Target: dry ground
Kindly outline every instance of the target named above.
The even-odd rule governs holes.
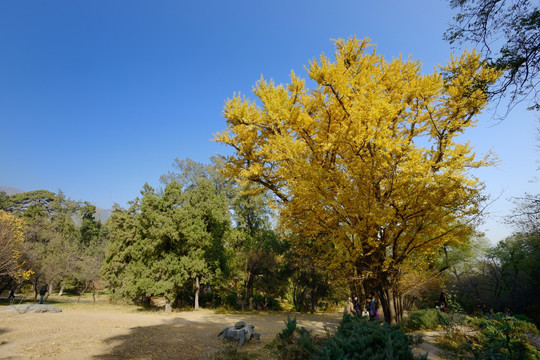
[[[217,334],[224,328],[242,320],[249,324],[255,325],[255,331],[261,334],[261,340],[246,344],[242,350],[251,353],[257,354],[259,359],[273,359],[271,352],[263,348],[284,328],[287,313],[276,313],[216,314],[207,310],[173,313],[169,315],[162,312],[148,312],[98,305],[94,307],[89,304],[79,306],[58,304],[64,310],[60,313],[28,313],[24,314],[0,312],[0,359],[105,359],[212,359],[215,352],[229,345],[218,339]],[[334,331],[341,318],[341,313],[331,314],[290,314],[297,317],[298,324],[319,333],[324,333],[325,326]]]
[[[0,359],[55,359],[60,360],[97,359],[106,360],[135,359],[139,360],[176,359],[188,360],[195,359],[210,360],[214,358],[215,353],[226,349],[230,344],[218,339],[217,335],[224,327],[233,325],[240,320],[255,326],[255,331],[261,334],[261,340],[248,343],[240,350],[252,354],[253,358],[261,360],[277,359],[275,355],[265,347],[284,327],[288,316],[296,317],[299,326],[303,326],[315,333],[324,334],[326,329],[334,333],[342,317],[342,313],[307,314],[275,312],[268,312],[236,314],[217,314],[208,310],[177,312],[170,314],[154,311],[143,311],[139,308],[104,304],[83,303],[79,304],[59,303],[62,313],[30,313],[22,314],[0,311]],[[416,353],[431,352],[428,359],[439,359],[438,351],[426,341]]]

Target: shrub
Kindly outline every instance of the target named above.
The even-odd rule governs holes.
[[[451,320],[451,316],[437,309],[425,309],[423,310],[418,310],[410,313],[408,318],[403,321],[403,326],[407,331],[429,330],[436,329],[440,326],[444,326],[449,324]]]
[[[302,327],[298,328],[296,324],[296,319],[288,319],[286,327],[276,338],[271,346],[276,347],[279,353],[280,359],[290,360],[295,359],[364,359],[368,360],[415,359],[410,348],[413,338],[400,330],[398,326],[392,326],[379,322],[371,322],[361,318],[345,315],[336,333],[328,338],[313,337],[310,332]]]
[[[374,360],[399,359],[406,360],[415,358],[410,348],[413,340],[411,336],[405,334],[397,325],[391,326],[385,323],[369,321],[358,317],[352,317],[345,315],[335,335],[331,336],[324,345],[318,358],[321,359],[361,359]]]
[[[296,318],[292,319],[288,316],[288,320],[285,322],[286,326],[281,333],[277,334],[276,338],[269,346],[277,349],[280,359],[287,360],[297,360],[312,359],[320,350],[316,343],[316,338],[312,336],[310,332],[303,327],[297,327]]]
[[[459,350],[460,357],[471,357],[475,359],[527,360],[531,359],[540,359],[540,352],[529,343],[528,334],[537,334],[538,330],[534,324],[517,319],[514,317],[501,314],[497,314],[487,317],[467,318],[467,324],[476,331]]]

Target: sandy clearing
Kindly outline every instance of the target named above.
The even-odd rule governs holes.
[[[244,351],[258,354],[259,359],[272,359],[270,352],[264,348],[284,327],[287,316],[297,317],[298,325],[319,333],[324,333],[326,327],[333,331],[338,326],[342,313],[320,314],[254,313],[221,315],[205,310],[174,313],[169,315],[158,312],[132,312],[105,310],[98,307],[94,310],[90,309],[81,310],[71,307],[63,308],[62,313],[30,313],[24,314],[0,313],[0,359],[55,359],[62,360],[85,359],[211,359],[216,351],[228,345],[217,338],[217,334],[226,326],[230,326],[240,320],[255,325],[255,331],[261,333],[261,340],[251,342],[244,347]]]

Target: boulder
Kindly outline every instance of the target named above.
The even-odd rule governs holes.
[[[249,341],[254,338],[255,339],[260,340],[260,334],[254,332],[254,325],[247,325],[245,322],[241,321],[235,324],[234,326],[230,326],[223,329],[217,336],[225,340],[238,341],[240,346],[243,346],[246,341]]]

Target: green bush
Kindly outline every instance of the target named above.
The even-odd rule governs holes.
[[[316,342],[317,338],[313,337],[310,332],[303,327],[297,327],[296,318],[292,319],[288,316],[288,320],[285,322],[286,326],[281,333],[277,334],[276,339],[269,345],[277,350],[280,359],[287,360],[302,360],[313,359],[320,351],[320,350]]]
[[[414,339],[400,330],[399,326],[392,326],[379,322],[371,322],[361,318],[345,315],[336,333],[326,338],[314,337],[304,327],[298,328],[296,324],[296,319],[288,319],[286,327],[276,338],[271,346],[278,349],[280,359],[289,360],[317,359],[324,360],[330,359],[334,360],[345,359],[386,360],[397,359],[406,360],[415,359],[410,348]]]
[[[397,326],[391,326],[385,323],[369,321],[361,318],[345,315],[335,335],[331,336],[325,343],[317,359],[351,359],[384,360],[398,359],[405,360],[415,358],[410,348],[413,340],[411,336],[407,335]]]
[[[451,320],[451,316],[437,309],[425,309],[423,310],[418,310],[411,313],[409,315],[403,322],[403,326],[407,331],[429,330],[436,329],[440,326],[445,326],[449,324]]]
[[[477,330],[476,335],[468,339],[467,343],[461,348],[460,355],[467,356],[477,359],[526,360],[535,360],[540,359],[540,351],[537,350],[529,343],[528,334],[537,334],[538,330],[534,324],[517,319],[514,317],[501,314],[497,314],[488,317],[468,318],[468,325]]]

